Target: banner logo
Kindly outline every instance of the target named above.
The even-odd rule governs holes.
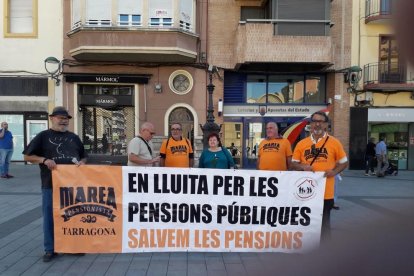
[[[295,183],[296,188],[295,192],[295,196],[297,199],[305,201],[314,198],[316,194],[316,190],[317,182],[315,179],[309,178],[299,178]]]
[[[62,216],[65,222],[78,215],[85,215],[79,220],[84,223],[95,223],[97,219],[95,215],[105,216],[109,221],[113,222],[116,216],[112,213],[116,208],[116,200],[114,188],[110,187],[86,187],[88,188],[80,187],[60,187],[60,209],[64,211]]]

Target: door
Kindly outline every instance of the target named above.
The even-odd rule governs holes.
[[[243,168],[253,169],[256,168],[257,161],[258,155],[258,149],[260,142],[264,139],[265,135],[265,122],[264,118],[245,118],[244,129],[244,143],[243,164]]]
[[[380,46],[379,69],[379,78],[381,83],[401,83],[405,81],[405,71],[401,63],[399,56],[398,48],[396,40],[393,38],[388,36],[384,36],[380,38]]]
[[[39,133],[42,131],[47,129],[48,127],[48,121],[46,120],[26,120],[26,131],[27,129],[26,136],[26,140],[28,145],[32,139]]]

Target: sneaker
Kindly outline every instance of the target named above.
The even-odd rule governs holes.
[[[367,173],[365,173],[365,176],[369,176],[369,174]]]
[[[335,205],[334,204],[332,208],[336,210],[339,210],[341,208],[339,206]]]
[[[372,172],[371,175],[374,176],[377,174],[374,172]]]
[[[58,255],[56,254],[58,253],[52,252],[46,252],[43,256],[43,262],[49,262]]]
[[[5,178],[13,178],[15,176],[8,174],[4,175],[7,177]]]
[[[8,178],[7,175],[1,175],[0,177],[3,178],[7,179]]]

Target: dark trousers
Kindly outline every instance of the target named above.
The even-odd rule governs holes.
[[[375,156],[366,156],[366,166],[365,173],[368,173],[370,169],[371,173],[375,172],[374,171],[375,165]]]
[[[332,208],[334,205],[334,199],[326,199],[324,200],[323,213],[322,221],[321,238],[321,242],[329,241],[331,237],[331,230],[330,219],[330,215]]]

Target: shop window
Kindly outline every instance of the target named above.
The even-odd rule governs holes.
[[[4,0],[4,9],[5,37],[37,37],[38,25],[38,0]]]
[[[295,104],[306,103],[325,104],[326,93],[325,88],[325,76],[321,75],[317,76],[297,75],[248,75],[246,83],[245,103],[250,104],[266,103],[281,104]]]
[[[254,75],[252,75],[247,77],[246,94],[246,103],[251,103],[249,104],[258,103],[265,103],[267,102],[266,95],[266,76]]]
[[[79,94],[82,95],[127,95],[129,96],[133,94],[134,88],[133,86],[127,86],[105,85],[79,85]]]
[[[408,124],[404,123],[384,123],[378,124],[372,123],[370,124],[371,130],[370,137],[374,137],[378,142],[380,137],[385,137],[385,142],[387,145],[387,153],[389,161],[396,165],[400,169],[404,170],[407,169],[408,153]]]

